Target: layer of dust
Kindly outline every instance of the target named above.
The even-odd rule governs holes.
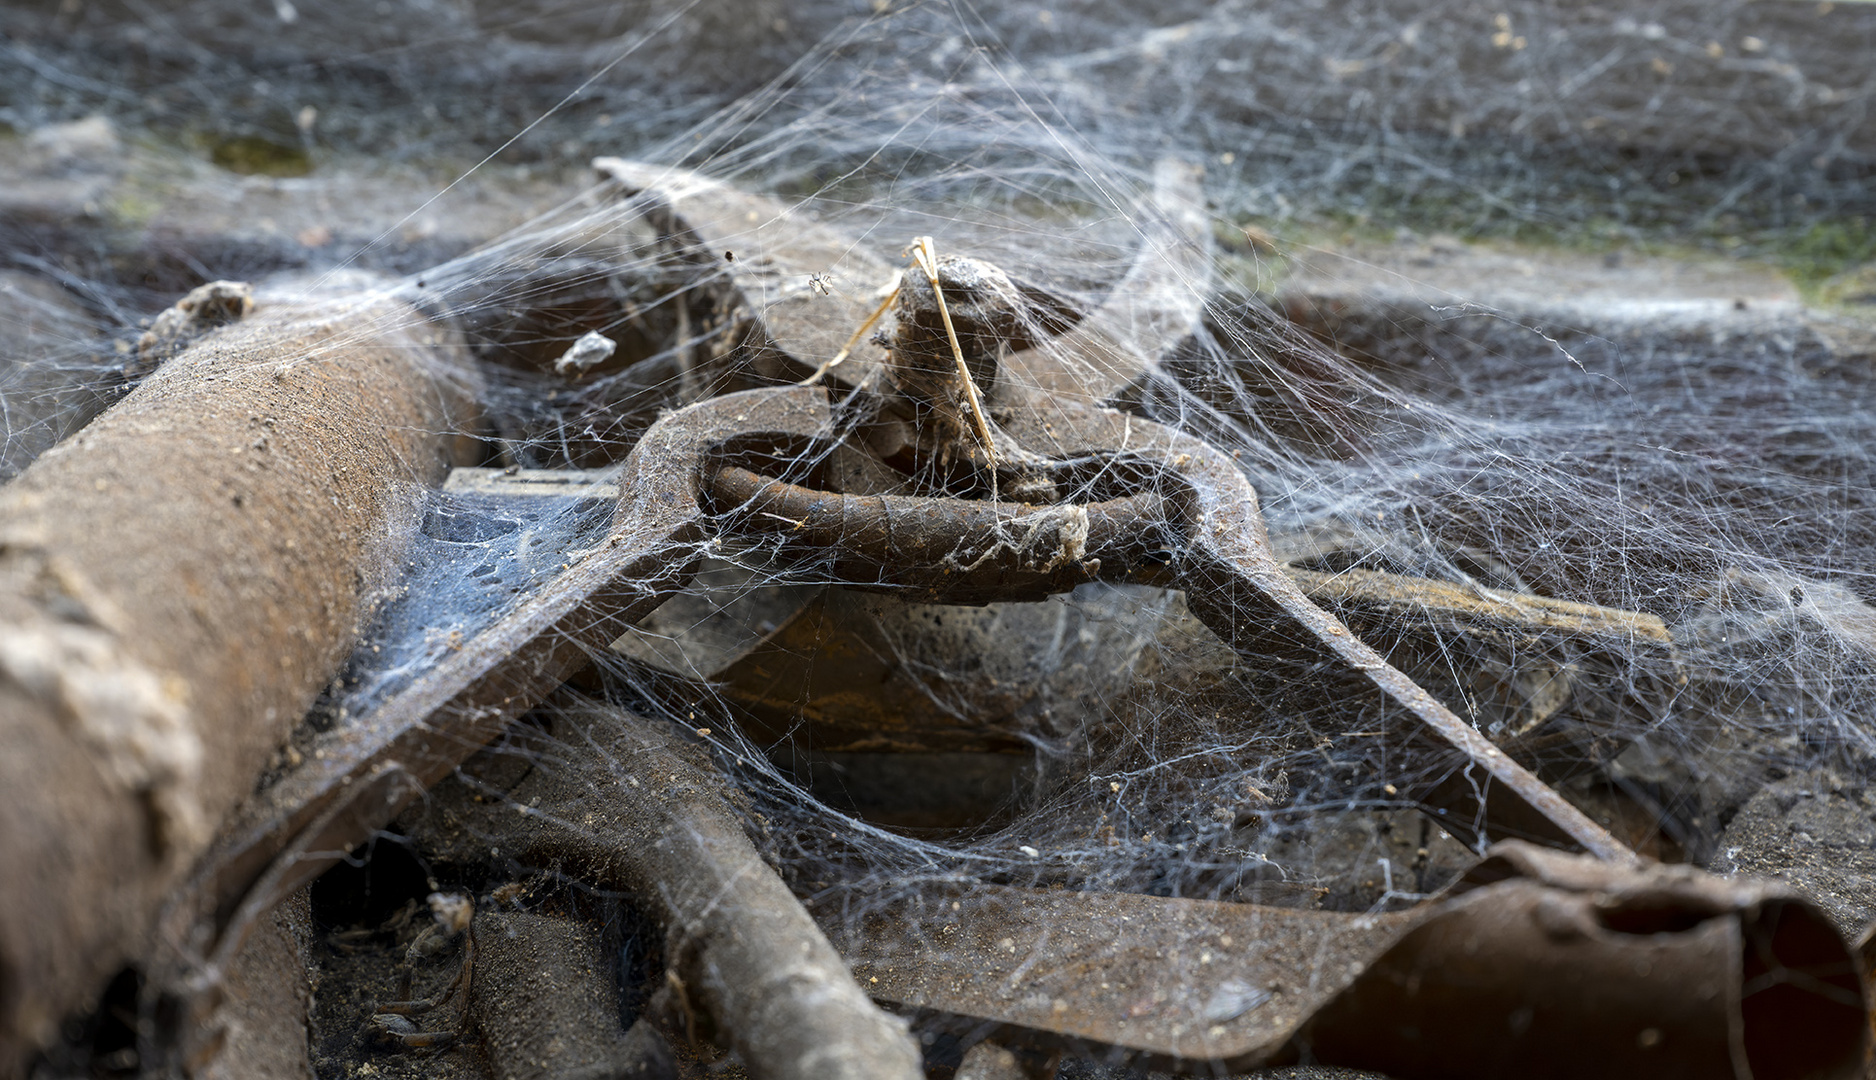
[[[1717,856],[1709,868],[1716,872],[1771,877],[1783,880],[1818,901],[1846,936],[1854,941],[1876,918],[1876,791],[1867,778],[1832,769],[1816,769],[1783,776],[1767,784],[1737,812],[1720,837]]]
[[[315,947],[308,898],[303,892],[283,903],[271,916],[262,919],[235,962],[226,984],[224,1000],[215,1018],[226,1031],[218,1051],[200,1073],[202,1080],[315,1080],[308,1045],[309,1021],[316,984],[312,955]]]
[[[53,709],[82,737],[108,786],[116,791],[149,801],[151,816],[148,827],[161,851],[198,849],[209,840],[206,816],[196,797],[205,753],[187,698],[187,684],[177,677],[162,678],[127,653],[113,631],[30,616],[0,629],[0,675]]]
[[[0,927],[1,1058],[50,1038],[55,1021],[130,956],[145,953],[155,911],[349,650],[372,603],[372,583],[395,564],[401,506],[442,475],[450,445],[437,435],[461,420],[461,374],[450,335],[419,323],[406,306],[358,300],[321,308],[275,296],[250,320],[214,332],[162,368],[115,409],[45,455],[0,492],[0,607],[8,627],[4,685],[20,706],[1,712],[11,752],[0,759],[0,862],[18,869],[0,877],[0,898],[12,916]]]

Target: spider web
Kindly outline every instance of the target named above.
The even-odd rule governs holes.
[[[1252,480],[1277,558],[1325,592],[1391,574],[1506,606],[1568,601],[1660,633],[1486,633],[1425,607],[1338,608],[1368,641],[1488,736],[1525,739],[1538,775],[1651,855],[1728,869],[1728,824],[1770,783],[1796,773],[1863,787],[1872,748],[1872,408],[1866,308],[1872,250],[1868,47],[1876,11],[1862,5],[1650,3],[1613,12],[1533,2],[1488,9],[1431,1],[1406,5],[874,5],[412,5],[134,14],[10,12],[4,118],[47,170],[84,170],[86,117],[108,116],[105,154],[140,163],[136,132],[237,166],[241,146],[310,169],[310,178],[240,182],[260,202],[347,168],[409,196],[326,207],[317,229],[210,251],[151,232],[132,263],[16,215],[6,285],[13,358],[0,374],[1,469],[14,472],[137,381],[125,355],[147,319],[197,282],[294,271],[379,291],[461,331],[476,362],[475,465],[395,521],[402,566],[350,661],[291,739],[292,756],[332,738],[473,637],[603,534],[622,465],[653,422],[714,392],[778,381],[744,337],[771,310],[830,311],[806,364],[822,363],[883,295],[914,236],[991,263],[1071,317],[1120,309],[1168,214],[1156,198],[1156,162],[1202,166],[1204,273],[1184,277],[1191,330],[1159,340],[1112,405],[1215,446]],[[593,656],[577,690],[692,733],[737,791],[759,850],[806,902],[852,924],[918,891],[974,881],[1360,911],[1401,908],[1445,885],[1472,853],[1416,805],[1424,767],[1399,751],[1397,709],[1332,683],[1320,662],[1236,655],[1193,613],[1179,588],[1094,582],[1042,601],[946,606],[878,592],[753,533],[688,541],[670,562],[701,561],[694,585]],[[672,224],[692,175],[751,197],[749,222],[706,261]],[[840,265],[790,262],[764,239],[792,220],[826,231]],[[428,870],[473,893],[540,870],[494,856]],[[513,738],[448,782],[488,796],[505,758],[551,763],[534,741]],[[118,229],[136,201],[203,187],[200,170],[103,194]],[[639,161],[660,183],[637,197],[584,171],[601,154]],[[589,332],[616,344],[594,367],[554,366]],[[776,472],[805,477],[827,462],[825,447],[771,457]],[[502,482],[554,472],[553,495],[519,497]]]

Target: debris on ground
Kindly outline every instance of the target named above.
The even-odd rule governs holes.
[[[0,218],[12,335],[0,357],[0,1076],[545,1080],[549,1077],[1146,1080],[1177,1074],[1320,1080],[1507,1076],[1859,1077],[1871,1052],[1875,614],[1867,594],[1871,468],[1867,72],[1840,61],[1872,26],[1867,5],[1648,4],[1629,14],[1376,8],[1143,25],[1123,4],[1052,13],[881,3],[847,26],[763,1],[690,7],[658,27],[605,12],[378,11],[374,45],[293,4],[129,20],[83,3],[1,13]],[[738,101],[673,96],[699,49],[759,92]],[[492,120],[500,137],[469,153],[449,141]]]

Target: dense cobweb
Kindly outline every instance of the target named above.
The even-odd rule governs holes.
[[[1484,634],[1422,612],[1371,611],[1356,629],[1461,716],[1523,751],[1538,774],[1653,854],[1705,863],[1730,817],[1776,769],[1867,767],[1876,712],[1872,381],[1848,323],[1790,305],[1751,319],[1729,310],[1624,318],[1459,296],[1444,304],[1312,295],[1285,271],[1326,244],[1407,250],[1435,234],[1526,240],[1587,259],[1648,248],[1781,258],[1812,287],[1840,282],[1871,244],[1870,13],[1859,5],[1653,3],[1613,13],[1535,2],[1489,9],[1431,1],[1412,5],[877,5],[827,17],[756,5],[566,4],[498,12],[461,4],[372,15],[383,44],[348,48],[325,16],[258,7],[203,33],[229,47],[190,59],[173,38],[202,28],[72,20],[73,40],[156,53],[173,89],[90,84],[49,38],[22,35],[9,115],[22,131],[100,111],[159,132],[189,129],[198,100],[240,99],[224,136],[307,143],[333,159],[395,139],[406,156],[449,159],[461,182],[409,193],[412,214],[520,161],[568,175],[600,153],[728,183],[898,269],[914,236],[986,261],[1079,315],[1112,303],[1166,213],[1154,200],[1155,162],[1171,157],[1204,167],[1206,274],[1189,280],[1195,327],[1154,354],[1114,405],[1217,447],[1252,479],[1278,557],[1323,580],[1361,570],[1429,580],[1516,610],[1528,597],[1596,606],[1606,621],[1661,633]],[[1426,764],[1400,754],[1391,706],[1330,679],[1321,660],[1236,655],[1193,615],[1178,588],[1093,582],[1044,601],[951,607],[856,588],[760,539],[707,537],[670,558],[703,561],[694,589],[599,654],[581,690],[693,732],[744,797],[753,836],[798,892],[856,910],[932,881],[979,880],[1365,910],[1435,890],[1465,856],[1461,844],[1414,812]],[[776,297],[832,294],[872,304],[891,283],[792,267],[765,293],[738,292],[734,251],[704,262],[671,235],[663,199],[580,178],[558,207],[481,246],[435,262],[370,243],[309,258],[313,278],[347,267],[464,334],[479,370],[483,467],[582,470],[579,488],[523,504],[459,487],[430,493],[401,588],[314,715],[318,731],[338,730],[490,622],[608,528],[608,486],[651,423],[731,383],[750,318]],[[6,467],[51,443],[43,434],[135,381],[109,346],[167,301],[32,232],[17,267],[76,296],[95,330],[67,326],[5,373]],[[616,343],[598,367],[554,367],[588,332]],[[238,253],[199,265],[202,278],[250,273]],[[358,99],[365,80],[409,105]],[[750,244],[774,219],[751,211]]]
[[[1658,617],[1674,644],[1547,641],[1507,644],[1425,626],[1378,627],[1404,668],[1482,726],[1548,724],[1576,749],[1542,758],[1546,777],[1580,795],[1661,819],[1665,849],[1702,859],[1763,768],[1818,751],[1866,751],[1861,552],[1867,551],[1862,380],[1827,337],[1798,320],[1672,328],[1584,318],[1590,329],[1534,323],[1550,310],[1375,307],[1333,324],[1342,355],[1277,315],[1244,280],[1262,253],[1217,251],[1223,286],[1200,279],[1203,325],[1160,355],[1125,402],[1144,417],[1199,435],[1236,457],[1256,485],[1277,550],[1303,570],[1384,570],[1513,597],[1530,594]],[[859,595],[806,597],[818,584],[753,542],[718,569],[711,604],[655,620],[654,639],[691,620],[838,618],[891,680],[873,706],[935,729],[856,739],[867,713],[816,699],[812,673],[776,675],[775,659],[807,640],[761,625],[772,688],[684,657],[684,640],[605,659],[612,693],[712,735],[773,823],[774,854],[810,887],[968,872],[1218,896],[1271,880],[1331,881],[1349,904],[1378,896],[1371,830],[1393,829],[1412,766],[1387,753],[1379,703],[1309,694],[1309,668],[1231,657],[1185,609],[1176,591],[1093,584],[1043,603],[944,614]],[[1686,138],[1644,126],[1666,109],[1715,108],[1683,84],[1671,105],[1601,123],[1487,99],[1462,121],[1428,108],[1397,141],[1372,92],[1343,89],[1368,71],[1352,59],[1310,72],[1353,40],[1313,41],[1264,13],[1210,12],[1123,45],[1097,12],[1015,28],[943,5],[844,22],[769,84],[661,140],[607,149],[763,192],[900,267],[908,240],[923,233],[1091,310],[1110,300],[1150,229],[1153,160],[1179,153],[1205,166],[1216,234],[1265,215],[1248,169],[1303,119],[1355,104],[1287,165],[1333,156],[1310,196],[1444,139],[1451,160],[1467,123],[1519,134],[1554,125],[1518,168],[1550,178],[1595,163],[1586,133],[1619,120],[1636,143]],[[537,468],[615,464],[658,411],[688,401],[682,357],[731,349],[695,310],[728,271],[671,258],[641,202],[615,195],[606,209],[575,207],[423,277],[495,363],[490,413],[510,462]],[[1474,61],[1527,62],[1576,87],[1595,64],[1703,35],[1752,60],[1714,14],[1668,35],[1672,11],[1630,26],[1510,15],[1510,29],[1433,9],[1376,23],[1370,63],[1382,69],[1425,51],[1426,67],[1393,72],[1392,99],[1460,92]],[[1852,197],[1813,159],[1795,181],[1719,140],[1684,154],[1735,155],[1721,200],[1788,202],[1780,185],[1810,184],[1812,200]],[[541,382],[543,362],[592,329],[634,341],[641,358],[602,374]],[[1581,190],[1544,205],[1518,194],[1516,172],[1443,181],[1478,213],[1524,198],[1538,226],[1585,211]],[[1231,44],[1285,42],[1256,88],[1288,90],[1260,130],[1233,80]],[[778,281],[777,291],[830,290],[872,298],[884,280]],[[1393,196],[1442,186],[1424,162],[1418,176],[1364,181]],[[1594,215],[1640,214],[1646,193],[1624,185]],[[832,653],[791,657],[805,670],[842,671]],[[1097,76],[1119,65],[1134,75],[1118,89]],[[995,764],[941,755],[991,750]]]

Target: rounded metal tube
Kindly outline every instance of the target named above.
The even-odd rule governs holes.
[[[779,481],[731,464],[710,474],[710,493],[715,505],[742,531],[778,533],[794,548],[830,554],[834,576],[848,586],[913,591],[923,600],[965,604],[1035,598],[1065,592],[1089,580],[1144,580],[1162,573],[1176,512],[1165,497],[1150,491],[1098,503],[1041,506],[958,498],[839,494]]]
[[[0,489],[0,754],[0,1075],[14,1069],[121,966],[148,951],[155,913],[347,656],[375,602],[391,587],[401,538],[414,534],[423,488],[441,477],[469,407],[469,372],[460,341],[407,305],[380,294],[314,299],[282,293],[245,320],[203,335],[97,420]]]
[[[667,726],[597,702],[566,704],[554,714],[559,746],[544,745],[527,779],[498,799],[435,799],[420,817],[403,819],[414,840],[433,858],[469,862],[485,858],[491,846],[521,865],[551,866],[605,887],[628,891],[666,931],[665,959],[692,1033],[727,1040],[753,1080],[918,1080],[922,1057],[904,1022],[874,1006],[817,924],[752,844],[731,801],[735,791],[694,746]]]

